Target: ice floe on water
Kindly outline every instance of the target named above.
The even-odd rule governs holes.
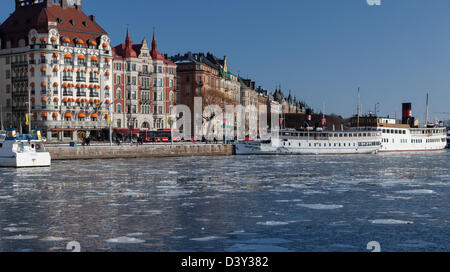
[[[260,244],[235,244],[225,249],[225,252],[292,252],[289,249],[274,245]]]
[[[12,227],[7,227],[2,230],[4,230],[12,233],[17,232],[26,232],[34,230],[32,228],[18,227],[10,226]]]
[[[290,223],[291,222],[275,221],[268,221],[264,222],[259,222],[255,223],[258,225],[269,226],[280,226],[289,225]]]
[[[409,190],[397,191],[394,193],[403,194],[414,194],[412,195],[417,194],[434,194],[436,193],[432,190],[422,189],[419,189],[415,190]]]
[[[40,241],[49,242],[53,242],[66,241],[71,240],[66,238],[60,237],[48,236],[50,237],[46,237],[42,239],[40,239]]]
[[[129,237],[135,237],[142,236],[145,234],[141,232],[135,232],[137,233],[131,233],[126,235]]]
[[[392,219],[377,219],[376,220],[372,220],[368,221],[371,222],[373,224],[393,225],[411,224],[415,223],[411,221],[407,221]]]
[[[28,240],[37,239],[38,237],[39,236],[31,235],[17,235],[13,236],[10,236],[4,237],[1,239],[8,240]]]
[[[331,205],[323,204],[297,204],[297,206],[299,206],[311,209],[318,210],[329,210],[340,209],[344,207],[343,205],[339,205],[329,204]]]
[[[154,215],[161,215],[163,212],[160,210],[147,210],[149,211],[145,211],[148,213]]]
[[[217,240],[226,239],[226,237],[218,236],[206,236],[208,237],[195,238],[191,238],[190,240],[198,242],[207,242]]]
[[[136,244],[143,243],[146,241],[144,240],[138,239],[133,237],[123,236],[124,237],[119,237],[106,240],[107,243],[127,244]]]

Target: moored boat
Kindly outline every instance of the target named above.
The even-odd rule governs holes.
[[[398,124],[395,118],[372,116],[352,117],[351,124],[352,127],[361,131],[377,131],[382,133],[382,143],[379,152],[411,152],[440,151],[444,150],[447,144],[447,129],[437,124],[430,124],[420,125],[418,121],[412,116],[411,103],[403,103],[403,114],[402,123]]]
[[[47,167],[51,166],[51,158],[50,153],[46,151],[39,131],[33,135],[16,135],[15,130],[9,129],[5,138],[6,139],[0,141],[0,167],[14,167],[18,168],[27,167]]]
[[[279,133],[278,137],[273,137],[269,140],[265,141],[245,142],[240,142],[235,144],[235,151],[236,155],[318,155],[351,154],[373,154],[377,153],[381,146],[381,133],[376,131],[370,132],[363,132],[354,130],[340,131],[320,131],[307,129],[303,131],[282,129]]]

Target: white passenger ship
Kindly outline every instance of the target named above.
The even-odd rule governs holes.
[[[279,137],[273,137],[267,141],[243,142],[235,144],[235,155],[312,155],[341,154],[375,154],[381,148],[381,133],[376,131],[371,132],[353,131],[315,131],[309,130],[301,131],[284,129],[279,132]]]
[[[413,118],[411,114],[411,104],[406,102],[403,106],[403,113],[402,124],[397,124],[396,119],[373,116],[353,117],[351,121],[353,127],[359,127],[359,130],[364,131],[377,131],[382,133],[382,143],[379,152],[398,152],[433,151],[439,151],[444,150],[447,144],[447,131],[446,127],[442,127],[437,124],[419,125],[418,121]]]
[[[36,135],[16,135],[15,130],[9,129],[4,139],[0,139],[0,167],[14,167],[18,168],[27,167],[47,167],[51,166],[51,155],[46,151],[38,131]]]

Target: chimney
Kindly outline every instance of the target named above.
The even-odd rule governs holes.
[[[402,124],[410,124],[410,122],[412,118],[412,103],[403,103],[402,106]]]

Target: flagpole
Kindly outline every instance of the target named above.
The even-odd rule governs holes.
[[[29,86],[28,88],[28,119],[27,117],[28,121],[28,133],[31,134],[31,91]]]
[[[110,146],[112,146],[112,128],[111,124],[112,126],[111,111],[111,104],[109,104],[108,107],[108,113],[109,129],[109,134],[110,142]]]
[[[0,116],[1,128],[2,132],[4,130],[3,117],[3,107],[1,103],[0,105]]]

